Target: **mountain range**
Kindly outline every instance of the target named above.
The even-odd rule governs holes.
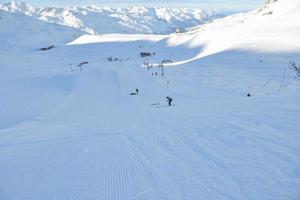
[[[120,33],[124,33],[163,34],[173,33],[178,28],[183,30],[189,27],[202,24],[213,19],[223,17],[225,14],[220,11],[212,10],[205,10],[198,8],[172,8],[160,7],[132,6],[115,8],[113,7],[98,7],[93,5],[84,7],[78,7],[58,8],[52,7],[38,8],[23,2],[12,0],[11,2],[0,5],[0,9],[6,11],[23,14],[48,22],[67,26],[79,29],[88,33],[93,34]]]

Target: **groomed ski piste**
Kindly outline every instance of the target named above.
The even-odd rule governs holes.
[[[295,200],[300,198],[300,77],[289,63],[300,64],[300,2],[296,0],[279,0],[270,2],[260,9],[223,18],[201,26],[192,28],[186,33],[167,35],[124,35],[120,34],[98,35],[86,35],[78,30],[44,22],[19,14],[0,11],[0,154],[0,200],[98,200],[137,199],[216,200],[249,199],[264,200],[268,199]],[[175,106],[167,107],[166,96],[172,97]],[[164,77],[158,64],[164,60]],[[130,95],[136,88],[140,91],[137,95]],[[142,52],[152,54],[147,57],[141,57]]]

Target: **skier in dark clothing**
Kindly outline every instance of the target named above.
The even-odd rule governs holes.
[[[130,93],[131,96],[136,95],[138,95],[139,91],[136,87],[135,91],[137,92],[133,93],[135,92]]]
[[[171,104],[173,100],[171,97],[166,97],[167,101],[169,106],[171,106]]]

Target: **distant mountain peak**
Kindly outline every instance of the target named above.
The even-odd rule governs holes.
[[[37,12],[38,8],[36,8],[33,6],[24,2],[23,2],[16,0],[11,0],[10,2],[0,5],[0,9],[3,10],[10,12],[13,12],[22,13],[26,15],[31,16],[35,14]]]
[[[207,11],[197,8],[173,8],[140,6],[130,6],[114,8],[112,7],[100,7],[92,5],[83,7],[55,8],[55,7],[37,8],[17,0],[12,0],[11,2],[1,5],[0,4],[0,9],[10,12],[15,12],[34,17],[37,19],[48,22],[76,28],[91,34],[120,33],[132,33],[155,34],[166,34],[173,33],[178,28],[184,30],[189,27],[199,25],[216,18],[225,16],[219,12],[211,10]]]

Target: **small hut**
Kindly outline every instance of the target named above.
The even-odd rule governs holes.
[[[182,33],[182,30],[180,28],[176,28],[175,33]]]

